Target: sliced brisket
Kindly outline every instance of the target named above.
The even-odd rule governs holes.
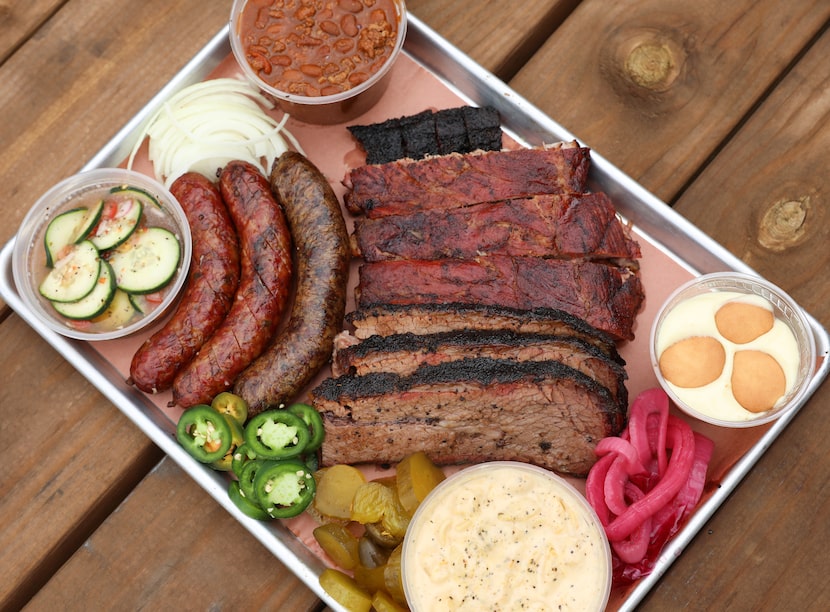
[[[455,302],[486,304],[525,309],[541,307],[563,310],[619,340],[633,340],[633,325],[644,298],[643,288],[639,277],[626,268],[588,261],[547,259],[532,257],[487,256],[472,260],[440,260],[432,261],[410,260],[362,263],[356,295],[359,308],[382,303],[407,304]]]
[[[372,336],[360,342],[344,331],[336,338],[331,370],[334,376],[344,374],[363,375],[375,372],[390,372],[405,376],[411,374],[423,364],[433,365],[447,361],[481,357],[522,361],[558,361],[588,376],[610,390],[616,400],[623,405],[627,405],[626,374],[624,367],[592,344],[574,337],[515,332],[507,330],[480,331],[475,329],[431,334],[404,333],[387,336]]]
[[[585,191],[590,160],[588,149],[576,146],[561,146],[543,149],[520,149],[512,151],[493,151],[437,156],[415,161],[403,160],[384,164],[359,166],[348,173],[345,182],[350,189],[345,196],[345,204],[351,212],[376,217],[393,214],[406,214],[416,210],[445,209],[483,202],[551,193],[581,193]]]
[[[352,311],[346,315],[346,319],[355,329],[354,334],[357,339],[365,339],[374,335],[388,335],[400,333],[427,334],[471,330],[508,330],[519,333],[530,333],[554,335],[566,335],[583,340],[598,348],[617,363],[624,364],[611,337],[589,325],[583,320],[561,310],[547,308],[519,309],[481,304],[451,303],[426,303],[422,304],[378,304]]]
[[[418,211],[411,214],[356,219],[353,237],[354,255],[369,261],[381,261],[391,259],[411,259],[432,260],[446,258],[468,259],[483,255],[537,256],[541,257],[632,260],[640,258],[640,249],[618,217],[611,201],[604,193],[554,194],[476,204],[468,207],[445,210]]]
[[[555,361],[523,362],[477,358],[423,366],[408,376],[385,373],[329,378],[311,391],[312,404],[323,414],[327,438],[322,451],[322,464],[394,463],[416,450],[427,450],[434,461],[443,464],[505,459],[525,461],[568,474],[585,475],[595,461],[594,447],[602,437],[618,435],[625,423],[625,411],[608,390],[584,374]]]

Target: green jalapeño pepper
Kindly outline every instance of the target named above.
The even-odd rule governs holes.
[[[211,407],[218,412],[227,416],[235,420],[240,426],[244,426],[246,420],[248,415],[248,404],[243,398],[230,392],[225,391],[218,394],[211,402]]]
[[[241,477],[241,470],[249,461],[256,458],[256,454],[250,451],[247,444],[243,441],[234,452],[232,461],[231,470],[238,478]]]
[[[219,471],[230,471],[238,448],[244,444],[244,435],[242,427],[238,422],[231,417],[224,415],[219,415],[224,417],[231,431],[231,446],[222,458],[211,463],[211,467]]]
[[[238,478],[238,482],[243,495],[252,501],[257,500],[254,484],[256,475],[260,469],[269,465],[274,462],[261,459],[252,459],[245,463],[240,472]]]
[[[226,418],[207,405],[200,404],[187,409],[182,414],[177,425],[177,439],[187,452],[200,462],[209,463],[222,459],[229,450],[232,443],[232,433]]]
[[[310,438],[310,432],[304,421],[299,417],[285,410],[273,409],[261,413],[253,417],[246,426],[244,434],[248,449],[261,459],[285,459],[299,456],[304,452]]]
[[[248,499],[241,490],[239,482],[231,480],[228,489],[228,493],[230,498],[233,502],[243,513],[252,518],[264,521],[270,519],[270,516],[257,504]]]
[[[306,509],[313,499],[316,491],[316,483],[312,473],[305,464],[298,460],[290,459],[289,460],[277,461],[263,467],[257,471],[254,483],[254,487],[260,507],[272,518],[290,518],[298,515]]]
[[[318,450],[322,445],[325,435],[324,424],[321,416],[315,408],[307,404],[301,403],[295,403],[286,408],[287,411],[303,419],[310,431],[310,439],[305,448],[303,453],[309,453]]]

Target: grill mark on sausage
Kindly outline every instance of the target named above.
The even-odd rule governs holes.
[[[185,407],[200,403],[209,403],[218,393],[231,387],[237,376],[265,349],[276,333],[278,324],[288,300],[292,272],[291,255],[291,238],[283,213],[271,192],[269,182],[256,167],[246,162],[234,161],[227,164],[220,174],[219,187],[240,237],[242,277],[229,313],[221,325],[192,362],[181,371],[174,381],[172,403]]]
[[[170,189],[183,208],[192,232],[192,254],[186,287],[171,319],[139,347],[131,362],[129,382],[144,392],[155,393],[170,389],[177,373],[192,359],[207,340],[221,324],[230,309],[240,279],[240,258],[238,238],[229,214],[216,185],[200,173],[186,173],[174,181]]]

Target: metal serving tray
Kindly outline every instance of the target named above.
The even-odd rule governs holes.
[[[0,252],[0,294],[18,314],[220,504],[334,610],[343,609],[319,587],[318,577],[326,564],[305,546],[282,521],[261,522],[248,518],[237,509],[227,496],[227,476],[195,462],[175,441],[175,424],[147,395],[126,384],[119,370],[90,343],[65,338],[44,327],[21,302],[10,271],[14,238]],[[445,88],[468,104],[493,106],[500,112],[506,133],[521,144],[534,146],[577,138],[430,29],[414,15],[410,15],[404,53],[432,76],[437,87]],[[609,194],[622,216],[635,225],[639,238],[690,276],[725,270],[753,273],[750,268],[594,151],[589,187]],[[830,368],[828,333],[817,321],[808,315],[816,339],[819,361],[807,395],[797,409],[775,423],[718,478],[718,484],[679,533],[665,547],[652,573],[635,584],[613,607],[622,610],[634,609],[673,562],[825,379]],[[142,126],[165,100],[182,88],[206,78],[231,53],[226,25],[83,169],[118,165],[128,157]]]

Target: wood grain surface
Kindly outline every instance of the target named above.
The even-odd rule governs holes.
[[[830,266],[827,153],[830,148],[830,4],[825,0],[738,0],[734,2],[650,0],[611,3],[601,0],[454,0],[408,0],[410,11],[697,225],[762,274],[791,293],[825,327],[830,326]],[[322,609],[321,602],[64,360],[4,304],[0,303],[0,443],[10,459],[0,477],[0,610],[149,609]],[[80,169],[226,22],[232,2],[83,0],[0,2],[0,212],[0,244],[11,238],[30,205],[49,186]],[[830,502],[830,461],[828,456],[830,389],[825,383],[648,596],[641,609],[820,610],[830,607],[827,509]]]
[[[727,2],[667,0],[610,3],[599,0],[587,0],[562,24],[509,84],[565,127],[669,204],[743,121],[830,18],[830,4],[821,0],[792,2],[773,0]]]

